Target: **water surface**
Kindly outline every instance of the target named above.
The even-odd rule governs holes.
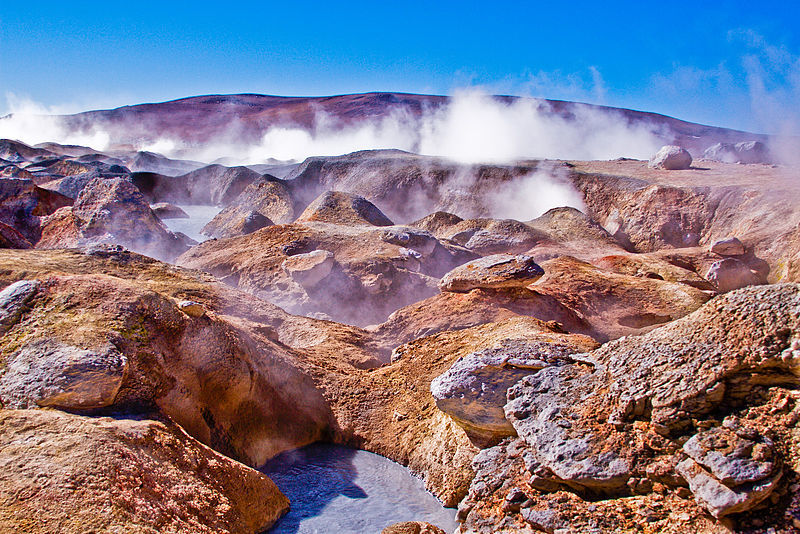
[[[329,444],[316,444],[284,453],[273,459],[262,469],[291,501],[291,511],[268,532],[279,534],[297,533],[378,534],[385,526],[402,521],[427,521],[452,533],[456,528],[455,509],[444,508],[436,498],[425,490],[423,482],[414,476],[404,467],[381,456],[367,452]]]
[[[162,220],[168,229],[173,232],[181,232],[185,234],[196,241],[201,242],[208,240],[210,236],[206,236],[200,233],[201,229],[223,209],[217,206],[199,205],[179,205],[189,216],[189,218],[180,218],[168,219]]]

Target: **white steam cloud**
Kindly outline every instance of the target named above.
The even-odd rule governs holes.
[[[0,139],[9,139],[21,141],[30,145],[46,142],[54,142],[66,145],[78,145],[85,146],[102,151],[109,147],[112,139],[110,134],[100,129],[93,129],[89,131],[71,129],[66,126],[61,118],[55,115],[63,112],[56,108],[49,108],[36,103],[29,99],[19,97],[11,92],[5,96],[10,114],[0,119]]]
[[[214,141],[199,146],[191,145],[180,139],[154,137],[138,144],[137,149],[161,153],[167,156],[210,162],[220,158],[244,164],[260,163],[271,159],[298,161],[310,156],[338,155],[360,150],[393,148],[433,156],[440,156],[464,163],[499,163],[532,158],[565,159],[610,159],[618,157],[648,158],[663,144],[658,132],[643,124],[632,124],[619,112],[577,104],[570,109],[571,115],[565,116],[554,111],[547,101],[535,99],[500,100],[474,90],[457,92],[449,103],[437,109],[427,109],[419,118],[404,112],[396,112],[382,119],[344,125],[323,113],[318,113],[312,130],[297,126],[276,126],[267,130],[256,143],[241,143],[241,124],[232,124],[229,134],[216,136]],[[113,146],[115,135],[96,126],[86,132],[66,129],[59,118],[48,116],[48,110],[31,102],[15,99],[8,101],[12,116],[0,120],[0,137],[17,139],[30,144],[51,141],[67,144],[81,144],[103,151]]]

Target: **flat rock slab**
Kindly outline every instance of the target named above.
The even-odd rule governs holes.
[[[448,414],[461,426],[476,445],[483,447],[493,444],[503,437],[515,435],[514,428],[506,418],[503,409],[508,388],[523,378],[551,365],[561,365],[574,362],[568,355],[584,350],[589,350],[597,345],[589,338],[584,336],[561,335],[559,339],[553,339],[554,335],[543,335],[538,339],[508,339],[497,347],[474,352],[456,361],[449,370],[432,381],[431,392],[438,408]]]
[[[478,259],[457,267],[445,275],[439,283],[440,290],[447,292],[468,292],[474,289],[500,289],[526,287],[536,281],[544,275],[544,271],[534,260],[531,256],[523,255],[497,254]]]

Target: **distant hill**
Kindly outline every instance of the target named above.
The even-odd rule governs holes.
[[[132,144],[161,137],[170,137],[193,143],[205,143],[221,135],[238,137],[242,142],[256,141],[268,128],[276,126],[299,126],[310,129],[321,112],[337,123],[350,125],[365,121],[385,118],[399,112],[411,117],[420,117],[427,111],[437,110],[451,101],[452,97],[396,93],[366,93],[325,97],[289,97],[249,94],[198,96],[165,102],[134,105],[108,110],[89,111],[63,117],[71,129],[100,127],[111,133],[112,141],[117,145]],[[768,141],[768,136],[692,123],[654,113],[556,100],[540,100],[553,113],[567,119],[574,118],[576,111],[589,109],[623,116],[632,126],[644,125],[656,132],[665,143],[679,144],[699,156],[704,149],[718,142],[732,143],[751,140]],[[523,97],[495,96],[498,101],[513,103],[524,99]]]

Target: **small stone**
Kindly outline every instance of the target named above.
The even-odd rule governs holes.
[[[205,310],[203,306],[199,303],[194,301],[186,300],[178,303],[178,307],[182,312],[191,317],[196,318],[201,317],[205,315]]]
[[[731,237],[725,239],[719,240],[713,243],[710,248],[710,252],[723,256],[738,256],[745,253],[745,248],[742,242],[737,237]]]

